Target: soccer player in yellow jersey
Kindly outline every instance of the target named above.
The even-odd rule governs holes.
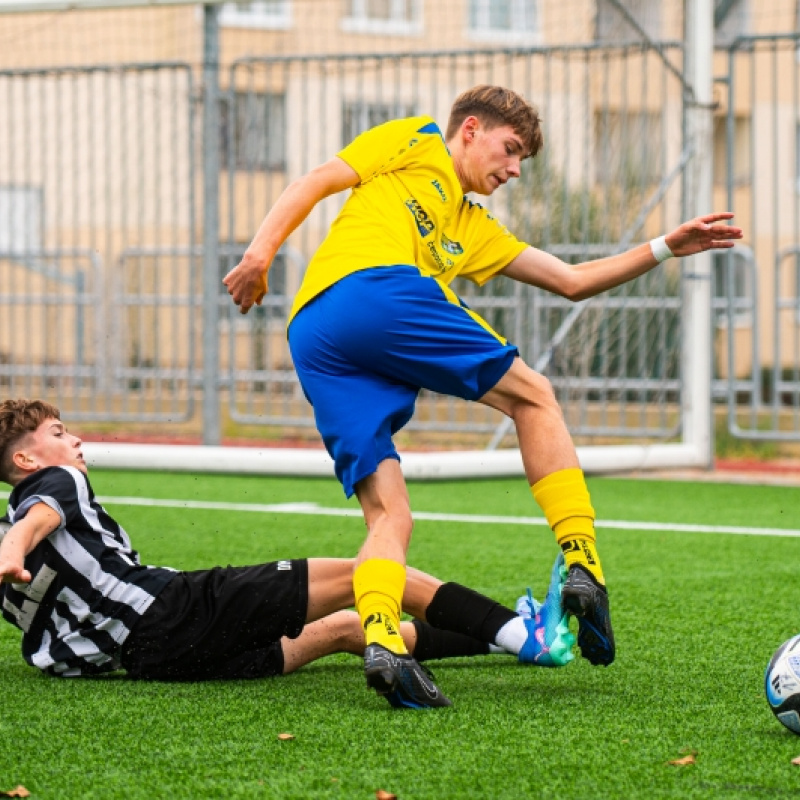
[[[466,194],[488,195],[520,173],[521,160],[535,156],[544,143],[537,111],[515,92],[497,86],[478,86],[457,97],[444,134],[430,116],[402,119],[381,125],[360,135],[338,155],[289,185],[265,218],[241,261],[223,280],[243,314],[265,297],[269,265],[283,242],[321,199],[339,191],[352,191],[309,267],[292,309],[288,331],[290,347],[301,384],[314,409],[316,423],[347,495],[357,494],[369,532],[356,561],[353,591],[366,636],[365,669],[368,685],[402,705],[404,689],[398,677],[408,658],[397,630],[413,516],[392,435],[411,418],[420,388],[473,400],[502,411],[514,420],[527,480],[553,531],[566,561],[561,599],[565,610],[578,617],[578,645],[591,664],[609,665],[616,656],[605,581],[595,543],[594,512],[573,443],[548,380],[521,361],[516,348],[461,302],[449,285],[457,275],[482,284],[499,275],[551,291],[577,302],[640,276],[670,256],[687,256],[713,248],[730,248],[743,232],[728,223],[732,213],[717,213],[687,221],[669,234],[617,255],[572,266],[519,240]],[[529,661],[554,644],[552,629],[529,622]]]

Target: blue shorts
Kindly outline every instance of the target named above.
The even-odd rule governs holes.
[[[375,472],[379,463],[386,458],[399,458],[391,437],[411,419],[418,391],[423,389],[475,401],[492,389],[509,368],[519,352],[457,298],[450,288],[431,277],[423,277],[416,267],[403,265],[365,269],[354,273],[334,284],[301,309],[290,325],[288,333],[291,354],[303,391],[314,409],[316,423],[347,496],[352,496],[356,483]]]

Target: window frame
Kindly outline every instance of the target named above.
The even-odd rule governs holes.
[[[255,0],[249,4],[256,7],[248,10],[238,9],[238,3],[232,2],[222,4],[219,16],[219,23],[221,27],[233,27],[272,30],[289,30],[293,25],[293,17],[292,0],[274,0],[280,7],[277,12],[269,11],[265,0]]]
[[[341,118],[342,146],[346,146],[361,133],[387,121],[419,115],[414,103],[401,100],[367,100],[362,98],[350,99],[345,98],[342,102]],[[348,115],[355,115],[359,116],[359,123],[355,125],[353,131],[347,130],[348,124]],[[370,114],[378,110],[381,120],[370,120]]]
[[[542,22],[543,4],[541,0],[507,0],[511,5],[511,15],[512,21],[526,18],[526,6],[530,4],[533,21],[531,28],[526,28],[516,25],[506,28],[491,27],[491,6],[492,0],[468,0],[466,7],[467,11],[466,38],[476,42],[490,42],[506,44],[542,44]],[[473,25],[473,14],[476,18]]]
[[[349,15],[342,18],[340,24],[340,29],[346,33],[394,36],[421,36],[424,31],[423,6],[422,0],[390,0],[392,11],[389,19],[381,19],[368,16],[368,0],[349,0]],[[411,20],[406,19],[406,15],[401,12],[405,7],[409,8]]]
[[[598,0],[595,21],[595,27],[593,39],[595,43],[611,45],[640,40],[640,35],[627,21],[617,9],[613,9],[610,3],[604,3]],[[656,5],[650,4],[646,8],[653,17],[641,18],[638,7],[626,9],[636,20],[649,38],[658,43],[664,36],[665,16],[661,4]],[[613,10],[617,19],[617,26],[609,26],[603,22],[603,16]],[[617,27],[625,29],[625,36],[607,35]],[[634,0],[630,3],[637,2],[646,5],[649,0]]]
[[[727,280],[726,270],[724,266],[725,260],[731,258],[734,262],[734,271],[742,276],[741,286],[736,284],[738,275],[734,274],[734,289],[736,293],[733,299],[734,304],[739,300],[745,300],[750,304],[750,308],[742,309],[733,309],[733,324],[735,329],[744,328],[751,328],[753,324],[753,308],[756,301],[756,283],[757,277],[752,266],[753,253],[749,248],[737,244],[733,248],[712,253],[712,304],[724,301],[728,302],[727,296],[717,277]],[[717,329],[727,329],[729,317],[728,309],[720,309],[716,307],[714,317],[714,324]]]
[[[44,240],[44,189],[38,185],[9,183],[0,185],[0,254],[16,257],[39,253],[43,250]]]
[[[286,107],[287,97],[285,92],[275,92],[227,91],[219,97],[220,115],[219,141],[220,151],[220,166],[222,170],[231,170],[230,155],[233,147],[233,161],[232,168],[234,172],[271,173],[286,172],[288,160],[287,146],[288,144]],[[279,150],[277,158],[261,160],[254,164],[247,161],[246,155],[242,154],[238,115],[238,100],[243,99],[245,103],[249,97],[264,98],[267,103],[279,100],[281,107],[280,129]],[[275,132],[268,129],[260,135],[272,143],[276,140]],[[265,157],[270,155],[270,150],[264,150]]]

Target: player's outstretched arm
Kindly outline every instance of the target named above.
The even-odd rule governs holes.
[[[649,271],[670,256],[682,257],[713,249],[732,248],[737,240],[742,238],[742,229],[725,223],[734,216],[729,212],[720,212],[689,220],[665,236],[620,254],[571,266],[554,256],[529,246],[500,273],[510,278],[545,289],[574,301],[582,300],[627,282]]]
[[[226,275],[223,282],[235,303],[243,314],[247,313],[254,304],[260,304],[268,290],[267,274],[270,265],[280,247],[292,232],[304,221],[316,204],[326,197],[352,187],[359,182],[359,175],[342,159],[335,157],[289,184],[264,219],[239,264]]]
[[[57,529],[61,521],[59,514],[44,503],[34,504],[23,519],[11,526],[0,542],[0,582],[19,583],[29,583],[32,575],[24,566],[24,559],[44,538]]]

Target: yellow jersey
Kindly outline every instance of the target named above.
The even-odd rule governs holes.
[[[465,197],[440,129],[431,117],[421,116],[387,122],[361,134],[337,155],[358,173],[359,180],[309,264],[303,281],[294,301],[289,320],[308,302],[332,285],[353,272],[378,266],[415,265],[422,275],[434,277],[447,285],[458,275],[482,285],[505,267],[529,245],[516,238],[482,206]]]

